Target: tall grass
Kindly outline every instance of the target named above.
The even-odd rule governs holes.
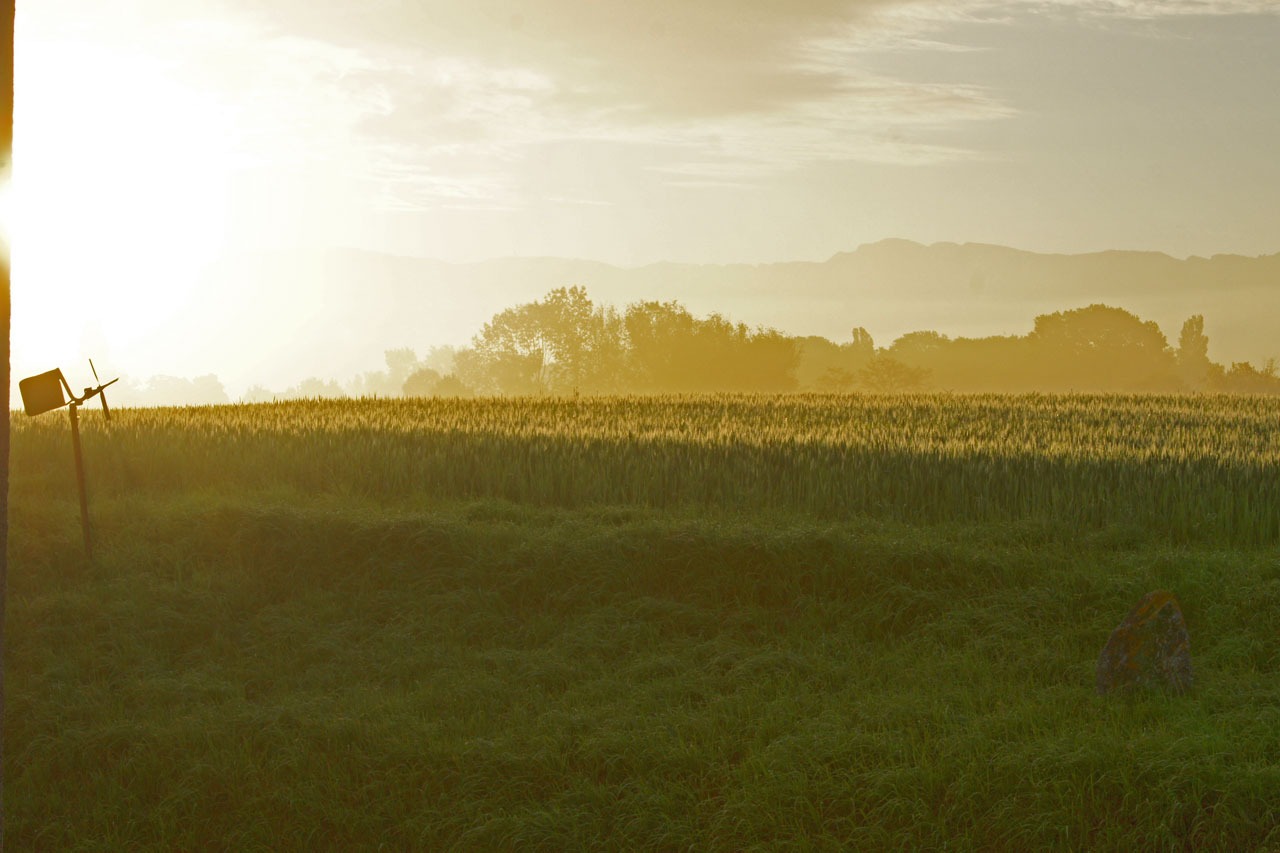
[[[13,850],[276,850],[1275,849],[1280,843],[1280,585],[1279,401],[1232,397],[965,397],[930,395],[301,402],[194,409],[120,410],[111,426],[85,413],[85,451],[99,551],[93,565],[82,557],[66,416],[14,417],[5,715],[6,831]],[[1173,589],[1187,615],[1197,682],[1188,696],[1096,697],[1092,665],[1109,632],[1142,592]]]
[[[701,396],[460,400],[308,401],[219,407],[121,410],[109,428],[91,414],[85,420],[85,448],[94,491],[103,495],[200,489],[288,487],[311,493],[333,492],[381,498],[498,499],[544,506],[628,505],[661,508],[783,509],[825,518],[865,515],[910,522],[996,522],[1042,519],[1090,530],[1124,524],[1172,542],[1260,546],[1280,542],[1280,399],[1236,396],[721,396]],[[36,480],[64,493],[71,488],[65,418],[47,415],[35,420],[19,415],[13,419],[14,478]]]

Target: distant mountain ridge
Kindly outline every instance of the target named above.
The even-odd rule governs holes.
[[[594,300],[622,306],[638,300],[678,300],[697,314],[717,312],[750,325],[766,325],[794,335],[820,335],[842,342],[856,325],[866,327],[880,346],[911,330],[931,329],[953,337],[1027,333],[1036,315],[1099,303],[1119,306],[1158,323],[1173,344],[1186,317],[1204,314],[1212,359],[1226,363],[1280,356],[1280,253],[1255,257],[1220,255],[1179,259],[1156,252],[1108,251],[1083,254],[1043,254],[989,244],[921,243],[891,238],[834,255],[825,262],[708,265],[663,262],[628,269],[596,261],[558,258],[509,258],[461,264],[350,249],[261,251],[226,258],[209,269],[184,328],[183,346],[200,355],[201,374],[215,368],[231,389],[253,381],[284,386],[308,374],[345,380],[363,370],[379,368],[383,349],[465,343],[494,313],[562,286],[585,285]],[[254,368],[220,370],[228,337],[253,355]]]

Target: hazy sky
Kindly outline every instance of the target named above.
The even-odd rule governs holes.
[[[538,3],[485,0],[42,0],[19,4],[16,36],[15,295],[19,309],[49,313],[82,299],[117,336],[143,338],[195,284],[201,264],[222,252],[261,246],[350,246],[459,261],[509,255],[565,255],[632,265],[661,260],[712,262],[820,259],[882,237],[999,243],[1039,251],[1151,248],[1176,255],[1280,252],[1280,107],[1280,4],[1271,0],[783,0],[544,0]],[[15,323],[15,348],[34,352],[38,343]]]

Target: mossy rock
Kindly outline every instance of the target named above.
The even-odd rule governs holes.
[[[1116,692],[1126,693],[1145,688],[1162,688],[1174,693],[1185,693],[1193,684],[1189,636],[1183,615],[1174,596],[1167,591],[1158,590],[1145,595],[1111,634],[1098,660],[1096,678],[1098,695]]]

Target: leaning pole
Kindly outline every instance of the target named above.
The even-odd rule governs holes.
[[[9,235],[0,236],[0,321],[5,333],[3,368],[0,385],[3,389],[3,407],[0,411],[0,485],[0,852],[4,844],[3,776],[4,754],[3,741],[4,703],[5,601],[7,597],[7,554],[10,426],[10,258]],[[13,44],[15,0],[0,0],[0,69],[0,152],[0,179],[11,176],[12,130],[13,120]]]

